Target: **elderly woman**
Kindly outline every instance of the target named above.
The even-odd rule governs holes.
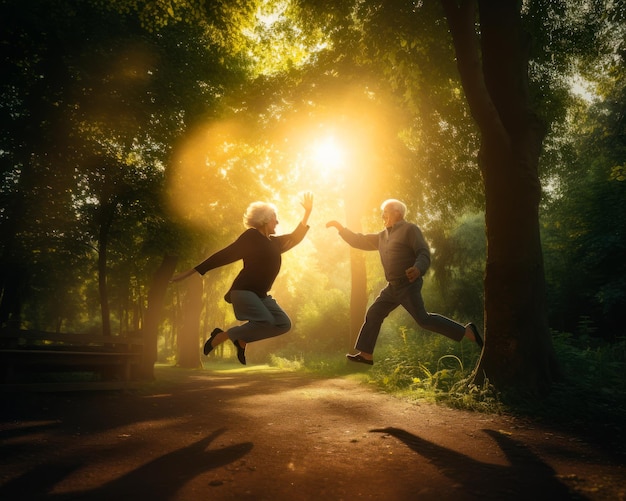
[[[172,282],[184,279],[196,272],[203,275],[208,271],[243,259],[243,267],[225,296],[225,300],[232,304],[236,319],[247,322],[224,331],[219,328],[214,329],[204,346],[204,354],[208,355],[215,347],[228,339],[232,340],[237,349],[237,356],[240,363],[246,365],[245,350],[247,343],[281,335],[289,331],[291,327],[291,320],[274,299],[268,294],[281,268],[281,255],[302,241],[308,230],[307,222],[313,207],[313,197],[311,193],[305,193],[301,203],[304,209],[304,215],[300,224],[292,233],[278,236],[274,235],[278,223],[275,205],[258,201],[250,204],[244,217],[244,225],[248,228],[231,244],[212,255],[196,267],[174,276]]]

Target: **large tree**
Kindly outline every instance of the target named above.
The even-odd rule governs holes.
[[[539,206],[541,194],[538,167],[546,126],[537,114],[529,92],[530,37],[523,29],[519,1],[466,1],[442,0],[455,48],[459,73],[471,112],[480,130],[481,146],[478,161],[484,180],[487,245],[487,261],[485,277],[485,349],[475,376],[479,381],[486,377],[500,389],[512,388],[535,392],[545,392],[559,372],[546,320],[544,268],[539,228]]]

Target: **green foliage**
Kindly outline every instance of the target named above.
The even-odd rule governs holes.
[[[623,326],[626,319],[626,262],[623,257],[626,252],[626,220],[620,216],[626,196],[626,184],[621,180],[622,166],[626,158],[626,145],[624,141],[624,107],[626,92],[623,55],[614,58],[607,75],[603,73],[597,78],[606,96],[573,109],[571,120],[567,125],[560,150],[565,153],[556,162],[554,171],[562,173],[547,194],[546,207],[542,219],[550,324],[554,329],[579,334],[580,319],[587,317],[595,324],[598,336],[609,340],[623,335]]]
[[[435,402],[457,408],[468,409],[484,412],[501,412],[503,407],[495,390],[486,381],[483,386],[479,387],[471,383],[470,376],[478,354],[473,346],[469,342],[455,343],[437,335],[428,334],[423,335],[406,328],[400,328],[391,339],[388,331],[377,348],[374,366],[361,373],[367,384],[374,384],[385,391],[405,398]],[[353,363],[347,362],[344,357],[331,356],[324,358],[316,354],[305,354],[302,361],[307,371],[326,376],[352,374],[361,368]]]
[[[0,223],[3,236],[0,252],[3,322],[8,303],[15,303],[15,320],[30,328],[87,330],[96,322],[99,302],[109,302],[120,330],[139,328],[146,301],[146,287],[163,254],[179,252],[188,241],[184,224],[174,218],[165,202],[168,164],[175,144],[186,130],[217,111],[217,99],[223,97],[228,86],[238,86],[245,71],[241,56],[225,49],[224,41],[211,40],[204,26],[191,23],[182,28],[179,23],[163,23],[157,32],[143,30],[136,16],[136,8],[156,6],[157,2],[64,2],[8,2],[3,9],[1,139],[2,162]],[[95,295],[97,256],[106,256],[108,279],[108,298]],[[22,285],[18,290],[7,287],[6,274],[13,274]]]
[[[607,343],[589,335],[576,337],[566,333],[554,333],[554,340],[557,352],[566,376],[565,385],[573,385],[576,393],[588,395],[593,395],[597,398],[613,394],[624,394],[623,383],[626,379],[626,339],[622,338],[613,343]]]
[[[346,360],[344,352],[342,351],[332,354],[327,354],[307,353],[303,360],[303,370],[307,371],[309,374],[332,378],[339,375],[346,376],[353,375],[354,367],[352,363]]]
[[[614,343],[606,343],[590,337],[583,338],[561,333],[553,333],[555,348],[564,373],[564,378],[549,396],[540,400],[498,393],[486,380],[480,387],[472,383],[471,372],[476,355],[475,348],[471,346],[472,354],[465,353],[466,342],[452,343],[436,335],[420,337],[403,328],[399,333],[400,341],[392,346],[383,345],[377,348],[375,365],[359,372],[364,383],[374,384],[380,389],[403,398],[430,401],[455,408],[490,413],[505,412],[542,419],[547,422],[574,427],[586,427],[591,422],[608,437],[620,427],[626,418],[626,392],[622,384],[626,378],[626,340],[622,339]],[[333,357],[320,360],[317,356],[308,354],[298,363],[303,363],[305,369],[324,376],[353,374],[361,368]]]
[[[429,308],[433,311],[445,312],[447,316],[480,323],[483,316],[484,293],[483,284],[486,255],[486,242],[484,214],[465,214],[450,224],[437,224],[430,228],[426,234],[434,251],[431,263],[431,268],[425,282],[424,293]]]
[[[512,412],[542,420],[568,429],[589,431],[589,424],[593,422],[594,434],[611,443],[620,437],[626,417],[626,392],[624,388],[626,377],[626,339],[622,338],[614,342],[610,343],[589,337],[580,337],[565,333],[553,333],[555,349],[564,373],[563,380],[556,384],[548,396],[539,400],[510,395],[502,396],[502,403]]]
[[[295,359],[291,360],[281,357],[275,355],[271,355],[269,365],[284,370],[300,370],[303,366],[303,361]]]
[[[392,339],[386,338],[387,344],[377,348],[376,362],[371,373],[373,380],[390,391],[401,392],[421,398],[426,398],[438,401],[450,393],[461,381],[467,377],[475,364],[478,353],[471,347],[469,342],[455,343],[441,336],[428,333],[417,333],[412,329],[401,327],[398,332],[399,336]]]
[[[386,172],[386,195],[406,199],[413,212],[426,220],[437,218],[448,220],[467,207],[479,207],[483,199],[480,174],[476,168],[475,153],[478,147],[476,131],[463,96],[454,61],[453,49],[439,2],[422,2],[418,4],[403,1],[379,2],[322,2],[301,0],[294,2],[306,27],[324,26],[329,40],[326,49],[315,58],[301,81],[295,81],[290,96],[296,107],[301,100],[308,104],[305,109],[320,113],[320,119],[324,121],[324,112],[342,107],[347,103],[353,105],[343,113],[377,107],[381,110],[376,119],[376,135],[368,141],[376,144],[375,152],[360,160],[361,170],[371,162],[375,172]],[[353,96],[368,96],[367,100],[357,100]],[[379,188],[377,183],[369,191]]]

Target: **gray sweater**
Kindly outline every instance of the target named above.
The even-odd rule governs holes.
[[[413,266],[417,267],[423,277],[430,265],[430,251],[419,227],[402,219],[392,227],[378,233],[370,234],[355,233],[344,227],[338,234],[352,247],[364,250],[379,250],[386,280],[391,282],[406,279],[405,270]]]

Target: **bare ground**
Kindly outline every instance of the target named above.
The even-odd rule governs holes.
[[[254,367],[241,371],[194,371],[163,367],[157,370],[157,380],[138,391],[71,393],[4,394],[0,418],[0,500],[138,499],[155,500],[360,500],[505,500],[560,499],[626,500],[626,460],[623,443],[614,448],[594,442],[593,436],[576,436],[513,417],[460,411],[425,403],[408,402],[379,392],[349,378],[324,379]]]

